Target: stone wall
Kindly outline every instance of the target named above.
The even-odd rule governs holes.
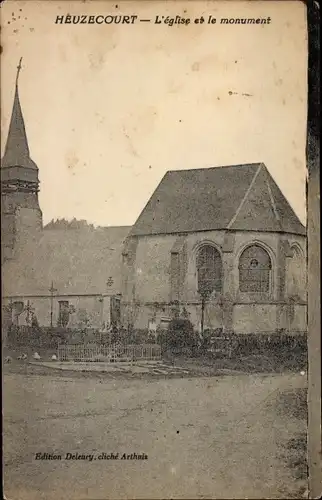
[[[14,258],[17,259],[26,250],[24,250],[30,243],[36,250],[42,227],[42,213],[39,205],[37,193],[25,193],[17,191],[17,192],[2,194],[1,199],[1,211],[2,221],[1,242],[4,253],[2,257],[3,261]]]
[[[59,301],[68,301],[68,305],[70,309],[69,320],[67,327],[72,328],[91,327],[97,329],[101,329],[104,324],[110,325],[111,321],[111,296],[105,295],[68,296],[65,295],[53,297],[52,320],[53,326],[58,326],[59,312]],[[25,309],[19,316],[19,325],[27,325],[30,318],[26,309],[28,305],[35,315],[40,326],[50,326],[51,320],[51,296],[16,296],[12,297],[3,297],[3,305],[5,309],[16,302],[22,302]],[[14,312],[11,316],[14,319]]]
[[[201,299],[198,291],[196,257],[199,248],[206,243],[214,246],[221,254],[223,270],[222,293],[214,292],[205,305],[204,328],[222,328],[226,331],[234,331],[242,333],[263,332],[271,332],[281,329],[306,330],[306,261],[305,257],[306,247],[306,237],[276,233],[244,231],[208,231],[181,235],[156,235],[135,238],[135,244],[128,241],[125,259],[122,294],[123,313],[130,304],[135,303],[135,327],[140,328],[147,328],[150,321],[155,318],[155,303],[162,311],[159,316],[164,318],[171,318],[171,302],[176,301],[188,311],[190,319],[196,328],[200,330],[201,312]],[[244,249],[251,244],[257,244],[268,252],[271,262],[269,289],[266,293],[255,293],[241,292],[239,288],[239,259]],[[291,312],[289,304],[290,297],[294,299],[295,306]],[[295,294],[294,282],[297,287]]]

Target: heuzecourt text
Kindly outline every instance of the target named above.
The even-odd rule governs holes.
[[[166,26],[183,25],[187,26],[191,23],[198,24],[238,24],[244,24],[248,25],[253,24],[271,24],[271,17],[261,18],[216,18],[211,15],[198,17],[192,20],[189,18],[185,18],[178,15],[171,17],[172,16],[157,15],[152,19],[141,19],[136,15],[72,15],[68,14],[66,15],[56,15],[55,24],[95,24],[100,25],[104,24],[108,25],[113,24],[134,24],[142,22],[150,23],[158,25],[168,25]]]

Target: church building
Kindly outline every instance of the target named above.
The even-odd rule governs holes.
[[[145,327],[150,323],[164,327],[174,314],[188,316],[196,329],[219,329],[228,333],[271,333],[281,331],[293,333],[306,332],[306,231],[263,163],[167,172],[131,230],[123,250],[122,310],[125,318],[134,318],[136,327]]]
[[[165,328],[172,318],[178,316],[189,317],[196,330],[212,329],[245,334],[278,332],[301,333],[306,331],[306,231],[263,163],[167,172],[135,223],[133,227],[94,227],[83,221],[53,221],[44,227],[38,196],[41,171],[31,158],[19,96],[17,76],[12,114],[1,169],[2,220],[2,282],[3,310],[9,323],[17,325],[29,324],[34,317],[40,325],[76,328],[87,327],[102,330],[114,325],[126,328],[157,330]]]

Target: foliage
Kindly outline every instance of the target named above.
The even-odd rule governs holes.
[[[86,309],[80,308],[77,313],[77,325],[80,330],[85,331],[89,328],[91,327],[91,319]]]
[[[113,328],[112,326],[112,331],[109,337],[109,342],[113,344],[122,344],[126,343],[128,335],[126,329],[122,328],[117,328],[115,325]]]
[[[55,347],[57,344],[57,340],[54,336],[50,334],[45,330],[36,325],[30,326],[18,326],[12,325],[8,330],[8,345],[14,347],[24,346],[35,347]]]
[[[33,314],[32,316],[31,323],[31,327],[34,329],[39,329],[39,325],[38,320],[36,314]]]
[[[46,230],[55,230],[60,229],[58,230],[79,229],[83,229],[87,228],[92,229],[94,228],[93,224],[87,224],[89,223],[85,220],[78,220],[75,218],[69,221],[63,218],[61,219],[55,219],[57,220],[52,219],[44,228]]]
[[[172,350],[192,350],[197,346],[198,338],[194,331],[193,325],[188,319],[180,318],[175,318],[169,322],[167,331],[161,332],[158,336],[158,341],[161,343],[163,351]]]
[[[209,329],[204,330],[204,331],[202,336],[200,336],[200,340],[199,349],[200,353],[203,353],[210,349],[212,344],[212,339],[216,334],[213,330]]]
[[[269,335],[252,334],[246,335],[233,335],[235,347],[234,348],[235,355],[242,356],[246,356],[252,354],[267,354],[279,356],[281,359],[294,356],[298,356],[305,359],[307,350],[307,337],[304,335],[291,336],[282,332]]]

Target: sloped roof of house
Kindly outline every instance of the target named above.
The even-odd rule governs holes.
[[[224,229],[262,231],[285,232],[305,235],[306,231],[286,199],[263,163],[229,166],[188,170],[168,171],[153,194],[134,225],[130,235],[137,236],[172,233],[180,233]]]
[[[40,238],[30,251],[26,247],[23,257],[16,260],[8,261],[5,266],[6,274],[4,281],[6,285],[3,295],[36,294],[49,295],[49,290],[52,281],[57,294],[100,294],[109,293],[113,294],[120,293],[121,279],[122,248],[123,242],[129,232],[130,226],[95,228],[89,226],[81,229],[44,229]],[[111,276],[113,282],[110,286],[106,286]]]

